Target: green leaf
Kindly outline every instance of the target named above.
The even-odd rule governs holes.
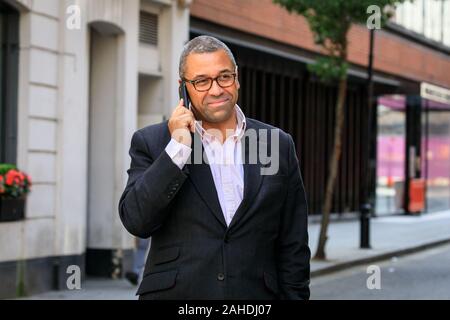
[[[380,25],[383,26],[389,18],[390,13],[384,10],[389,6],[404,2],[404,0],[273,0],[273,2],[280,5],[290,12],[302,15],[307,21],[314,38],[315,43],[323,47],[329,56],[325,58],[318,58],[315,64],[308,66],[309,70],[319,76],[322,80],[327,82],[336,79],[340,79],[346,76],[348,65],[346,62],[347,44],[347,35],[352,24],[366,24],[370,16],[367,12],[368,7],[372,5],[378,6],[381,12]]]
[[[10,170],[13,169],[17,169],[17,167],[16,166],[12,164],[0,163],[0,174],[4,175],[5,174]]]
[[[308,70],[316,75],[323,81],[327,83],[344,78],[346,77],[348,68],[348,64],[344,61],[340,59],[332,57],[322,57],[317,59],[315,63],[308,65]]]

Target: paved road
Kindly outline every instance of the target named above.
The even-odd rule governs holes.
[[[411,255],[391,259],[391,260],[374,264],[380,266],[380,289],[373,289],[371,290],[367,288],[367,279],[373,275],[373,273],[367,273],[367,269],[368,265],[356,267],[339,272],[324,276],[313,278],[311,282],[311,299],[385,299],[389,300],[394,299],[450,299],[450,245],[434,248]],[[372,276],[370,284],[377,284]]]
[[[328,275],[312,278],[311,285],[311,299],[436,299],[450,299],[450,244],[411,255],[392,259],[388,261],[377,263],[380,268],[380,289],[368,290],[367,285],[367,278],[373,275],[366,273],[368,265],[356,267]],[[30,299],[118,299],[136,299],[135,294],[136,288],[132,286],[125,280],[111,280],[91,279],[83,284],[82,290],[66,291],[57,291],[45,293],[27,298]]]

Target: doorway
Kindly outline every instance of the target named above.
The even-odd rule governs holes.
[[[86,274],[96,276],[117,278],[121,273],[121,263],[120,249],[121,235],[117,235],[116,228],[118,218],[115,197],[117,139],[118,113],[120,97],[120,43],[119,39],[120,33],[115,26],[102,22],[90,24],[90,59],[89,82],[89,107],[88,162],[87,231]]]

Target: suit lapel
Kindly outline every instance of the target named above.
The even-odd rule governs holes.
[[[205,163],[203,160],[204,149],[199,134],[193,134],[193,143],[194,147],[187,165],[186,165],[190,181],[191,180],[200,196],[218,220],[218,221],[222,223],[224,227],[227,227],[225,219],[218,198],[216,189],[209,164]],[[199,163],[194,163],[195,159]]]
[[[250,163],[249,159],[250,159],[249,155],[251,150],[250,145],[251,141],[244,136],[241,145],[243,149],[242,153],[243,157],[244,165],[244,188],[243,199],[234,216],[230,224],[230,228],[237,224],[243,217],[247,212],[253,202],[255,197],[259,191],[264,177],[261,173],[262,164],[260,163],[260,159],[256,159],[256,163]],[[261,146],[262,141],[259,141],[259,136],[260,135],[256,134],[257,140],[257,149],[254,150],[258,151]],[[248,121],[246,130],[251,129],[256,129]]]

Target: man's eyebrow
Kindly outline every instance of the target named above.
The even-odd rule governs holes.
[[[193,79],[203,78],[207,78],[211,77],[209,75],[201,74],[200,75],[196,75]],[[221,74],[227,72],[233,72],[233,70],[229,69],[224,69],[220,71],[219,74]]]
[[[197,75],[192,79],[202,78],[206,78],[210,76],[203,74],[199,74],[201,75]]]

